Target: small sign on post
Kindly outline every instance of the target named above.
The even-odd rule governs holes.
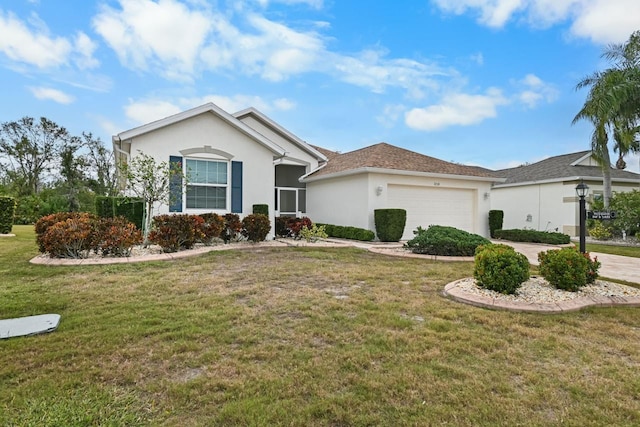
[[[588,211],[586,216],[590,219],[601,220],[612,220],[616,218],[617,213],[614,211]]]

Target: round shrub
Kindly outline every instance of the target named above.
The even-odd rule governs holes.
[[[250,242],[259,242],[265,240],[271,228],[270,220],[267,215],[261,214],[253,214],[245,216],[242,220],[242,233]]]
[[[152,230],[149,234],[149,241],[160,246],[164,252],[176,252],[182,249],[188,249],[192,248],[194,244],[202,238],[201,229],[204,222],[201,216],[185,214],[175,215],[170,214],[168,215],[158,215],[153,218]]]
[[[91,220],[97,219],[95,215],[89,213],[79,212],[61,212],[44,216],[37,220],[35,224],[36,242],[41,253],[48,252],[45,247],[43,240],[46,232],[48,228],[59,222],[62,222],[72,218],[74,219],[87,217]]]
[[[132,223],[128,221],[125,217],[120,216],[111,218],[100,218],[96,223],[94,240],[95,242],[95,249],[100,250],[103,256],[117,256],[115,257],[129,256],[133,247],[142,243],[142,235],[140,230]]]
[[[216,213],[206,213],[198,215],[203,219],[200,230],[201,234],[201,243],[207,245],[211,245],[215,239],[220,238],[222,231],[224,227],[224,218]]]
[[[241,222],[238,214],[233,213],[229,213],[224,215],[224,225],[222,230],[221,237],[225,243],[229,243],[230,241],[237,240],[241,233],[242,229],[242,222]]]
[[[526,257],[522,254],[517,252],[510,246],[499,244],[490,244],[481,246],[476,249],[474,263],[474,276],[478,285],[490,290],[506,294],[514,294],[521,285],[523,283],[529,279],[529,263]]]
[[[94,226],[95,222],[91,216],[85,213],[73,218],[69,218],[63,221],[59,221],[48,227],[42,236],[39,242],[43,248],[52,258],[86,258],[91,250],[95,248]]]
[[[484,237],[451,227],[432,225],[426,230],[421,227],[414,231],[415,237],[406,243],[405,247],[415,253],[424,254],[446,256],[473,256],[478,246],[491,244],[491,242]]]
[[[611,230],[607,227],[600,221],[596,221],[592,227],[588,228],[588,232],[589,236],[597,240],[606,240],[611,238],[612,234]]]
[[[557,250],[551,250],[538,253],[539,268],[542,275],[550,284],[558,289],[569,291],[576,291],[587,284],[587,278],[591,269],[590,264],[586,257],[574,248],[564,248]]]

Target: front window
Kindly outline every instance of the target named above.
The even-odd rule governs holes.
[[[186,201],[186,208],[191,209],[220,209],[225,210],[227,206],[228,164],[226,161],[200,160],[195,159],[186,159],[186,174],[187,178]]]

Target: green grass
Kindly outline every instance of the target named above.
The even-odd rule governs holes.
[[[453,302],[440,296],[445,283],[472,275],[472,263],[448,263],[379,255],[355,249],[319,248],[271,248],[218,252],[174,261],[119,265],[60,267],[30,265],[27,261],[38,253],[30,227],[14,227],[17,237],[0,239],[0,318],[59,312],[62,317],[59,329],[51,334],[0,341],[0,426],[164,425],[168,426],[251,425],[337,426],[356,425],[452,425],[459,426],[640,425],[640,343],[636,308],[591,309],[562,315],[527,314],[486,310]]]
[[[591,243],[586,243],[586,250],[589,252],[595,252],[632,257],[640,258],[640,246],[625,246],[611,245]]]

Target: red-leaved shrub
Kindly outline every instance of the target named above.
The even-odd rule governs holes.
[[[242,222],[237,214],[230,213],[224,215],[224,225],[221,236],[225,243],[227,243],[238,238],[241,232],[242,228]]]
[[[160,246],[164,252],[176,252],[181,249],[191,249],[196,242],[201,240],[203,235],[201,230],[204,220],[199,215],[180,214],[182,215],[158,215],[153,218],[152,230],[149,234],[149,241]]]
[[[221,237],[221,234],[224,227],[224,218],[216,213],[206,213],[198,215],[205,221],[201,226],[201,230],[202,235],[201,242],[206,245],[210,245],[216,239]]]
[[[132,247],[142,243],[142,236],[141,231],[132,223],[125,218],[120,216],[112,218],[100,218],[96,223],[94,239],[94,247],[101,252],[103,256],[129,256],[131,252]]]
[[[52,258],[85,258],[94,247],[94,221],[89,214],[81,214],[74,218],[69,218],[64,221],[59,221],[47,227],[39,242],[43,248]]]
[[[242,233],[249,241],[256,242],[264,241],[271,228],[270,220],[267,215],[261,214],[251,214],[243,218],[242,223]]]

